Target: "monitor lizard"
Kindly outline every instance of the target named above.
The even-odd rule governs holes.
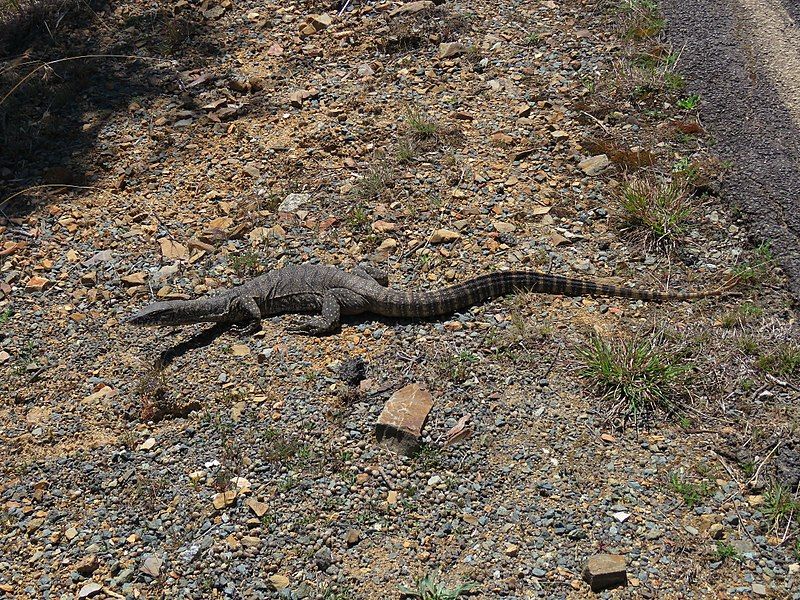
[[[400,291],[389,288],[387,278],[375,269],[358,267],[349,273],[336,267],[314,264],[302,264],[273,270],[240,285],[215,294],[195,299],[155,302],[132,315],[126,322],[139,326],[175,326],[203,322],[230,324],[256,322],[265,317],[288,313],[321,313],[317,316],[305,318],[288,331],[323,336],[339,328],[341,316],[371,313],[389,317],[427,318],[449,314],[494,298],[521,291],[570,296],[610,296],[653,301],[673,301],[688,300],[725,294],[730,286],[708,291],[686,292],[644,290],[531,271],[505,271],[481,275],[458,284],[432,291]]]

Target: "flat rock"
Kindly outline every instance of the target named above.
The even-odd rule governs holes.
[[[587,158],[581,161],[578,166],[586,175],[591,176],[597,175],[605,169],[610,164],[610,160],[606,154],[601,154]]]
[[[293,213],[310,200],[310,194],[304,193],[289,193],[278,207],[278,212]]]
[[[89,554],[76,563],[75,570],[76,571],[83,576],[88,577],[99,568],[99,558],[94,554]]]
[[[410,455],[419,447],[423,427],[433,404],[432,396],[427,390],[418,384],[410,384],[394,393],[386,403],[378,419],[375,430],[375,434],[378,441],[391,447],[400,453]]]
[[[444,229],[437,229],[432,234],[429,241],[433,244],[446,243],[452,242],[460,238],[462,236],[458,233],[450,230]]]
[[[435,5],[433,1],[429,0],[422,0],[420,1],[408,2],[393,10],[388,14],[391,18],[402,15],[416,13],[426,9],[433,8]]]
[[[263,516],[269,508],[267,504],[259,501],[254,498],[249,498],[245,503],[246,507],[247,506],[259,517]]]
[[[163,560],[155,556],[148,556],[144,561],[140,569],[141,572],[154,578],[159,576],[160,574],[163,563]]]
[[[465,53],[467,51],[467,47],[462,42],[448,42],[439,44],[439,50],[438,54],[439,58],[450,58],[458,56]]]
[[[583,568],[582,575],[584,580],[590,585],[593,592],[598,592],[627,584],[627,576],[625,558],[619,555],[599,554],[590,557],[586,562]]]
[[[92,596],[96,594],[102,590],[102,584],[95,582],[88,582],[81,587],[78,593],[78,598],[87,598]]]
[[[43,290],[50,284],[49,280],[40,276],[32,276],[26,283],[25,287],[26,291],[33,292],[38,292]]]

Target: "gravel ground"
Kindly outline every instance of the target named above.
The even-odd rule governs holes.
[[[69,180],[92,189],[34,190],[3,206],[0,281],[0,457],[0,590],[9,598],[400,598],[399,587],[434,572],[450,585],[473,580],[475,598],[800,598],[796,517],[798,392],[797,330],[785,281],[766,250],[748,245],[749,230],[718,192],[724,169],[709,157],[706,138],[658,33],[630,35],[639,17],[590,2],[449,3],[389,17],[399,3],[356,2],[340,17],[319,2],[178,4],[162,15],[155,4],[128,1],[96,9],[90,24],[71,13],[58,40],[84,43],[85,53],[163,55],[165,61],[105,62],[88,73],[53,67],[62,80],[31,83],[23,110],[38,150],[28,155],[19,129],[6,132],[18,144],[2,156],[4,196],[39,182]],[[192,297],[240,282],[268,268],[311,260],[344,266],[370,261],[387,269],[392,286],[433,288],[485,271],[526,267],[644,287],[691,289],[718,286],[732,270],[744,273],[737,297],[665,304],[520,294],[438,320],[417,323],[364,317],[348,319],[339,334],[319,339],[285,334],[288,317],[269,319],[255,336],[233,330],[180,353],[160,372],[152,363],[204,330],[201,325],[172,330],[132,329],[122,319],[154,299]],[[582,375],[580,354],[594,334],[611,341],[645,339],[660,344],[686,368],[669,392],[677,411],[653,411],[625,421],[598,381]],[[692,168],[692,211],[668,239],[655,240],[627,220],[618,199],[627,179],[646,173],[675,178]],[[374,441],[374,423],[391,394],[411,381],[426,385],[435,399],[417,457],[396,456]],[[627,564],[628,587],[593,594],[580,575],[588,556],[622,554]],[[78,78],[84,92],[44,117],[40,92],[56,93]],[[471,414],[473,436],[446,447],[441,440],[464,415]],[[53,59],[63,48],[34,36],[29,54]],[[345,381],[352,360],[364,360],[366,379],[353,389]],[[593,175],[583,160],[602,153],[610,163]]]

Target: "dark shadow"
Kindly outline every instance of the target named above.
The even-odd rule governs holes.
[[[0,154],[0,216],[19,217],[30,214],[35,207],[58,197],[56,185],[91,186],[110,175],[124,176],[128,161],[118,160],[119,148],[114,119],[144,122],[148,116],[140,109],[159,96],[180,94],[183,84],[180,73],[202,65],[219,50],[197,10],[175,13],[161,8],[123,17],[122,23],[109,5],[95,0],[68,1],[37,0],[23,3],[0,14],[0,100]],[[45,185],[54,187],[39,187],[6,200],[26,188]],[[142,59],[124,58],[134,55]]]
[[[155,370],[162,370],[171,364],[174,360],[190,351],[208,346],[216,339],[231,329],[233,325],[229,324],[218,323],[213,326],[198,333],[186,340],[162,352],[154,364]]]

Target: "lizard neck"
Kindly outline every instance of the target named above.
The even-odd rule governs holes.
[[[225,295],[220,295],[189,300],[181,300],[158,302],[143,309],[131,317],[129,321],[132,325],[153,326],[167,326],[182,325],[203,322],[229,322],[236,319],[231,313],[231,302],[229,297]]]

